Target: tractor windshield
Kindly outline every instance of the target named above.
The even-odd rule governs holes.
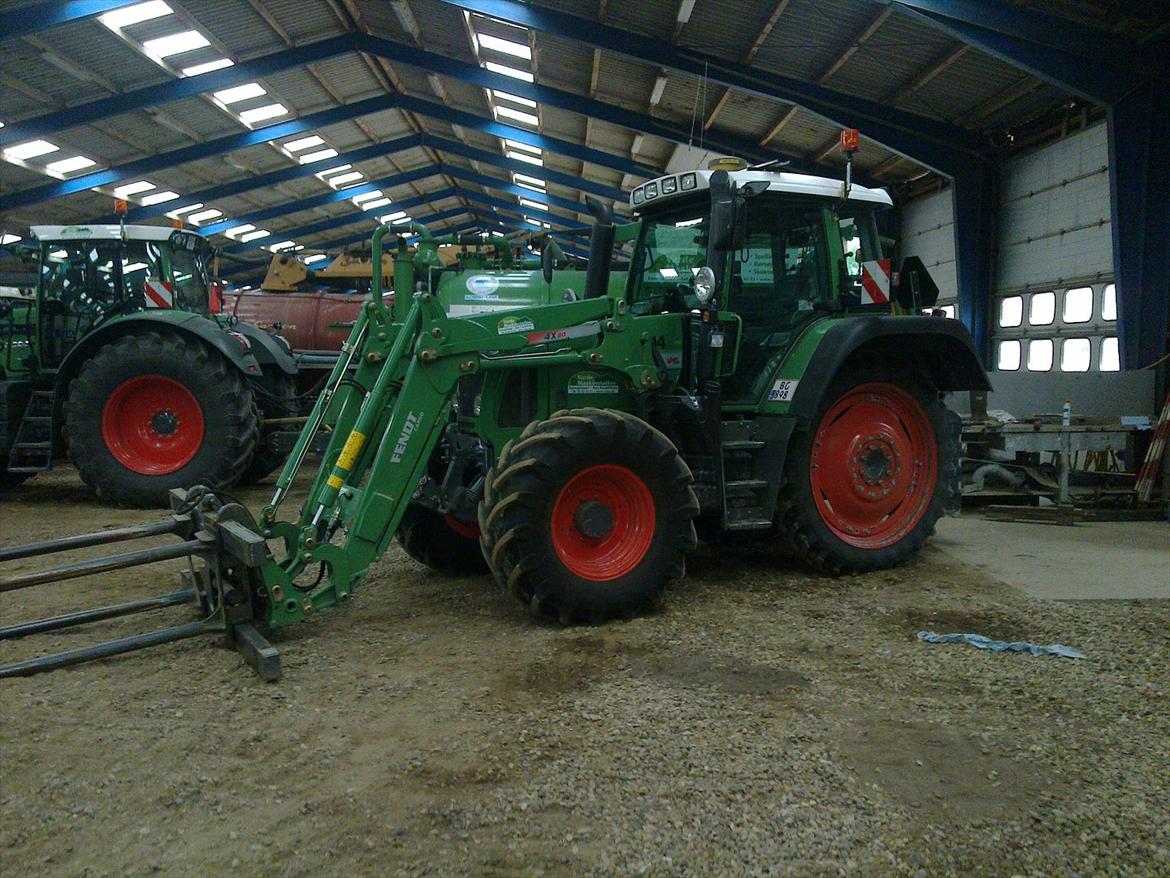
[[[642,230],[631,267],[630,282],[630,294],[631,312],[635,314],[655,313],[667,309],[672,297],[678,296],[680,286],[688,287],[694,271],[707,263],[707,234],[709,211],[704,207],[694,206],[659,217],[645,217],[642,221]]]
[[[168,242],[171,279],[173,283],[174,307],[197,313],[208,313],[209,302],[211,275],[212,249],[206,240],[200,236],[184,232],[175,232]]]

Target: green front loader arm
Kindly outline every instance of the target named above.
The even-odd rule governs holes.
[[[624,371],[638,386],[649,389],[661,383],[648,347],[625,328],[625,301],[608,297],[466,317],[447,317],[437,298],[428,292],[415,292],[400,320],[381,304],[380,277],[374,279],[372,299],[357,319],[333,373],[278,481],[272,502],[261,513],[260,526],[266,539],[282,538],[286,556],[260,567],[266,622],[272,629],[301,620],[309,613],[349,598],[369,567],[388,548],[449,421],[451,406],[461,377],[481,371],[567,365],[586,365]],[[276,513],[318,429],[328,430],[331,437],[297,523],[276,521]],[[395,262],[396,289],[413,289],[413,270],[405,258]],[[385,225],[374,236],[373,265],[379,266]],[[394,310],[403,310],[405,296],[398,296]],[[331,541],[339,530],[344,538]]]

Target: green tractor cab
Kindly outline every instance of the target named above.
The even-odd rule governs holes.
[[[222,314],[219,286],[213,281],[214,249],[197,233],[153,226],[92,225],[84,226],[35,226],[36,249],[26,254],[37,276],[33,300],[8,300],[0,310],[0,479],[7,488],[47,468],[66,450],[85,482],[105,500],[132,505],[165,505],[168,489],[203,481],[226,487],[240,480],[262,478],[283,460],[268,449],[260,424],[265,411],[285,414],[294,390],[295,361],[278,339]]]

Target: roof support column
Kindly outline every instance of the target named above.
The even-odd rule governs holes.
[[[953,178],[954,231],[957,269],[957,296],[958,316],[971,332],[978,352],[986,367],[990,363],[989,330],[992,298],[996,219],[998,212],[998,176],[995,166],[989,163],[974,163]]]
[[[1170,327],[1170,114],[1166,113],[1164,88],[1148,81],[1108,108],[1108,135],[1113,254],[1117,289],[1119,345],[1122,369],[1141,369],[1167,354]]]

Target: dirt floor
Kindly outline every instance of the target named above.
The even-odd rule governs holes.
[[[699,548],[683,581],[654,616],[592,629],[540,625],[484,578],[441,579],[392,549],[355,600],[275,639],[283,655],[284,681],[266,685],[216,640],[203,638],[43,676],[0,683],[0,870],[5,876],[760,875],[1169,875],[1170,606],[1167,602],[1045,603],[1024,596],[932,550],[901,570],[838,580],[818,578],[763,551]],[[156,513],[100,508],[68,468],[35,480],[0,502],[0,544],[10,544],[155,519]],[[170,575],[124,572],[0,596],[0,623],[171,589]],[[1070,644],[1086,652],[1086,660],[989,653],[966,646],[924,645],[914,635],[923,628]],[[4,662],[135,629],[124,620],[73,633],[0,644]],[[189,618],[179,607],[154,614],[159,625]],[[243,492],[255,506],[268,492]]]

